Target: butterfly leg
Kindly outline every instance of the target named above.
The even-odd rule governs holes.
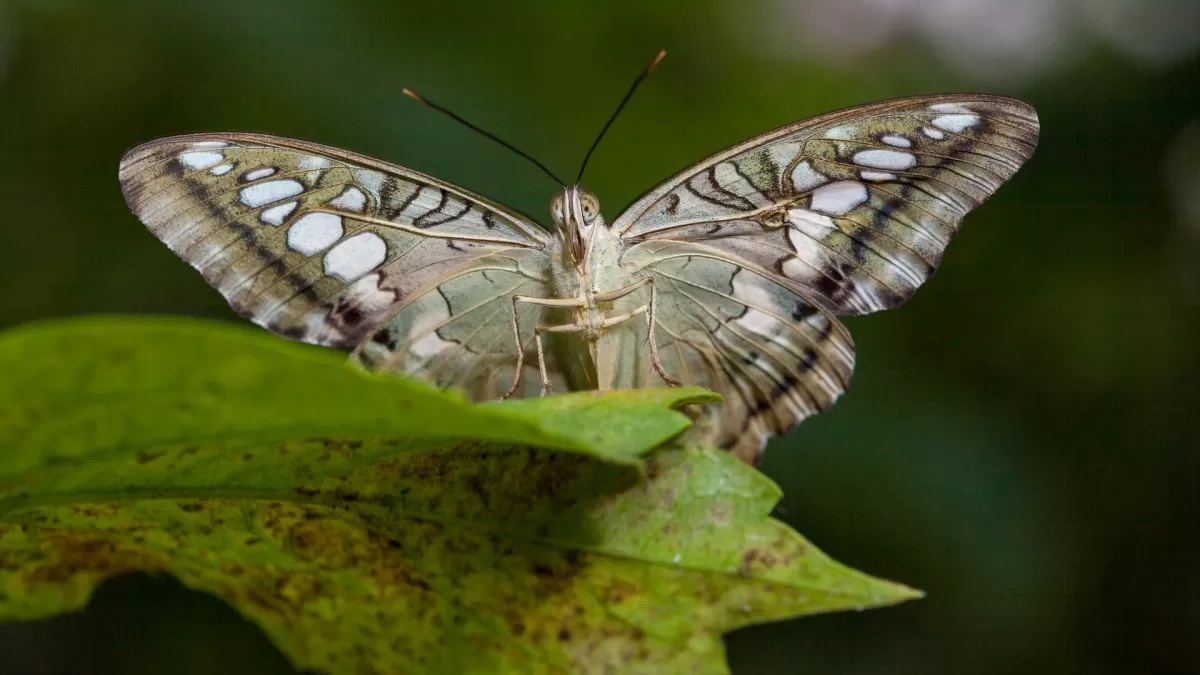
[[[553,393],[545,366],[542,338],[542,334],[547,332],[554,333],[561,333],[580,332],[585,330],[587,327],[579,323],[553,326],[540,325],[535,327],[534,333],[536,346],[539,359],[539,367],[542,380],[541,396],[545,396]]]
[[[539,298],[527,296],[513,296],[511,300],[511,320],[515,342],[517,356],[516,371],[512,386],[500,399],[504,400],[510,398],[518,389],[522,383],[525,354],[518,321],[517,306],[519,302],[546,307],[581,307],[584,299],[578,298],[559,299],[547,298]],[[545,395],[549,389],[548,378],[544,362],[544,354],[542,346],[540,332],[547,327],[537,326],[535,330],[535,339],[539,361],[539,368],[542,378],[542,394]]]
[[[663,380],[672,386],[682,386],[682,383],[667,374],[661,363],[655,338],[655,312],[657,304],[657,298],[656,285],[653,277],[647,277],[620,289],[595,295],[595,301],[611,301],[629,294],[645,285],[650,285],[650,298],[649,303],[625,314],[608,318],[602,323],[602,327],[607,327],[621,323],[641,314],[646,314],[648,323],[646,343],[649,347],[653,367]]]

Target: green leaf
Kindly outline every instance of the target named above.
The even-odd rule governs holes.
[[[720,635],[740,626],[812,613],[900,602],[916,592],[844,568],[768,515],[780,493],[766,478],[720,451],[663,445],[643,462],[637,459],[683,430],[688,421],[672,407],[712,399],[702,390],[684,389],[573,395],[475,406],[419,383],[355,372],[331,352],[284,343],[263,334],[190,320],[93,319],[28,327],[0,335],[0,364],[7,376],[0,386],[0,620],[29,620],[81,608],[102,580],[129,571],[165,572],[225,600],[258,623],[297,666],[335,673],[726,672]]]

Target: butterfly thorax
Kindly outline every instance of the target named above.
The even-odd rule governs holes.
[[[565,187],[551,202],[551,211],[560,248],[555,258],[561,265],[556,273],[557,289],[563,298],[576,297],[583,301],[579,318],[587,324],[602,321],[603,317],[592,316],[597,308],[594,295],[613,290],[627,283],[619,269],[619,260],[623,242],[611,229],[600,214],[598,201],[593,194],[577,186]]]
[[[637,325],[628,321],[614,323],[613,319],[627,315],[645,300],[640,292],[613,298],[604,297],[637,281],[621,267],[621,256],[627,244],[610,228],[600,214],[598,202],[592,194],[574,185],[555,196],[551,207],[560,249],[555,256],[555,292],[560,298],[576,300],[560,318],[579,327],[567,340],[582,341],[590,358],[588,379],[593,387],[604,389],[617,387],[614,377],[618,356],[617,350],[628,346],[623,339],[613,339],[618,335],[636,333]]]

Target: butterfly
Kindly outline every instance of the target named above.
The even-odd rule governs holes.
[[[368,369],[420,376],[479,401],[578,390],[700,385],[723,396],[700,414],[692,439],[726,448],[748,463],[759,460],[767,439],[830,407],[849,384],[854,362],[854,343],[837,316],[865,314],[898,306],[932,275],[964,215],[984,201],[1034,153],[1039,129],[1035,110],[1020,101],[991,95],[955,94],[900,98],[824,114],[756,136],[690,166],[646,193],[608,223],[595,196],[577,184],[565,185],[551,200],[552,232],[522,213],[432,176],[343,149],[256,133],[205,133],[158,139],[131,149],[120,162],[120,181],[128,206],[149,229],[223,294],[237,312],[280,336],[352,351],[352,360]]]

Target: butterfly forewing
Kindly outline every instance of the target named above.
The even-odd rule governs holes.
[[[433,178],[351,152],[289,139],[253,134],[205,134],[162,139],[132,149],[121,162],[120,179],[129,207],[175,252],[199,270],[239,313],[283,336],[320,344],[353,348],[391,315],[414,290],[427,286],[460,264],[503,249],[541,249],[547,237],[532,221],[482,198]]]
[[[813,299],[839,314],[861,314],[897,306],[935,271],[944,249],[966,213],[991,195],[1033,153],[1038,133],[1036,113],[1027,105],[1011,99],[978,95],[954,95],[899,99],[841,111],[781,128],[741,144],[687,169],[638,200],[613,225],[630,241],[665,239],[699,242],[761,266],[801,287]]]

